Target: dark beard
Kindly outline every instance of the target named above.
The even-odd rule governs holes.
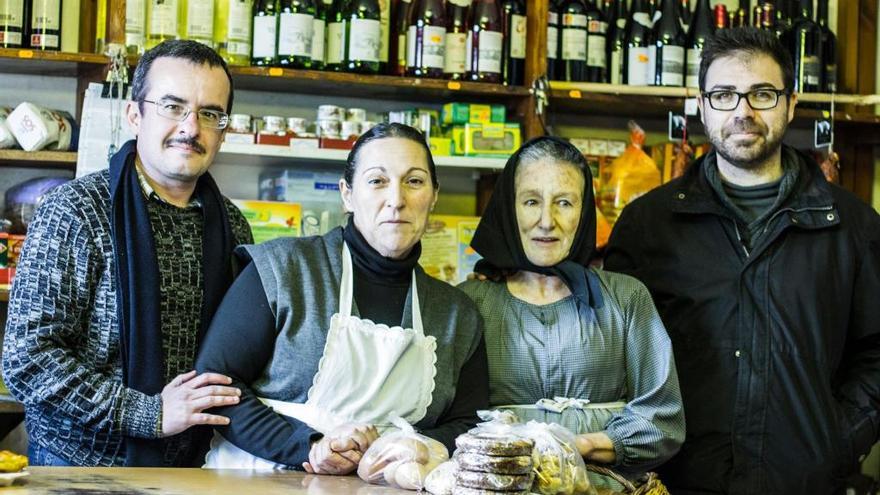
[[[736,125],[732,132],[743,131],[761,131],[765,140],[764,144],[759,150],[757,154],[746,159],[742,159],[734,157],[725,146],[725,139],[722,137],[719,143],[710,137],[710,139],[717,154],[723,158],[729,163],[737,168],[744,170],[755,170],[761,168],[767,160],[781,149],[783,132],[776,141],[772,141],[768,140],[769,131],[766,127],[756,126],[754,122],[745,121]]]

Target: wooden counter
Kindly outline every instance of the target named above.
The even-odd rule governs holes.
[[[27,494],[152,495],[162,494],[175,495],[228,495],[295,494],[322,495],[352,494],[361,495],[416,495],[414,492],[367,484],[355,476],[316,476],[294,471],[276,472],[256,472],[248,470],[219,470],[152,468],[78,468],[56,467],[30,467],[31,475],[17,481],[14,485],[0,488],[0,495],[11,494]]]

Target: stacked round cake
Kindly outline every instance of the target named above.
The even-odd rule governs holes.
[[[459,468],[456,475],[456,485],[452,494],[457,495],[528,494],[533,481],[532,465],[532,451],[535,443],[529,439],[485,433],[460,435],[456,440],[457,449],[455,459]]]

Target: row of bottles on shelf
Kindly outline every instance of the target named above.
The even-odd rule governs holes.
[[[549,0],[547,72],[551,79],[580,82],[606,82],[617,84],[697,87],[702,47],[717,29],[748,25],[749,0],[740,0],[740,8],[728,10],[725,4],[717,3],[713,8],[708,0],[697,0],[692,11],[689,0],[630,0],[605,0]],[[802,92],[833,92],[837,90],[837,40],[828,23],[828,0],[817,0],[817,17],[813,16],[813,0],[759,0],[751,10],[751,25],[775,32],[789,50],[795,65],[795,90]]]
[[[126,0],[125,41],[129,54],[138,54],[167,39],[181,38],[197,40],[213,47],[232,65],[250,65],[466,80],[522,85],[524,80],[526,36],[526,0]]]
[[[0,0],[0,48],[19,47],[47,50],[61,50],[61,0]]]

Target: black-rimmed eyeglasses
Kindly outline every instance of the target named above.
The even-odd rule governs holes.
[[[168,100],[151,101],[147,99],[142,102],[154,104],[158,115],[176,121],[184,121],[193,111],[190,107],[177,102]],[[227,127],[229,118],[227,113],[218,110],[204,109],[200,109],[196,111],[198,124],[202,127],[216,129],[224,129]]]
[[[750,107],[755,110],[768,110],[776,107],[779,101],[779,97],[783,95],[790,96],[790,91],[786,89],[763,88],[744,93],[728,90],[717,90],[702,93],[703,98],[707,99],[712,109],[722,111],[730,111],[736,109],[740,103],[741,99],[745,98]]]

